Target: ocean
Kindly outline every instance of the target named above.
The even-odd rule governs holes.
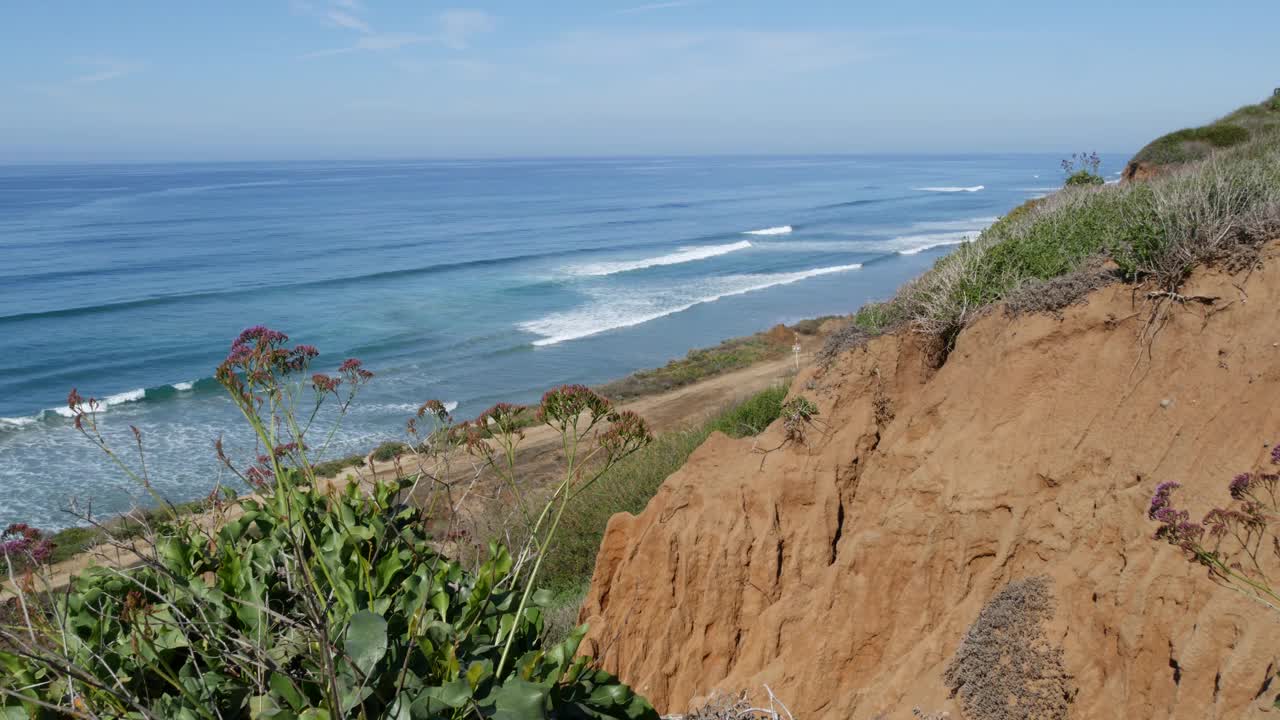
[[[818,315],[850,312],[869,300],[881,299],[1023,200],[1055,190],[1061,178],[1056,155],[754,157],[0,166],[0,494],[0,526],[18,520],[54,530],[77,522],[68,505],[100,515],[123,511],[146,497],[73,429],[64,404],[69,389],[104,399],[103,425],[109,441],[132,463],[130,424],[141,430],[152,485],[174,502],[198,498],[227,478],[214,458],[213,441],[222,433],[247,462],[253,452],[237,414],[211,376],[233,339],[243,328],[261,323],[321,349],[321,369],[355,356],[376,373],[326,454],[339,457],[403,435],[404,422],[424,399],[440,398],[466,419],[496,401],[528,402],[561,382],[599,383],[682,356],[691,348]]]

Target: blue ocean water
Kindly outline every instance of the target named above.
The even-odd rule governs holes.
[[[221,478],[211,444],[222,432],[247,458],[252,451],[235,411],[210,377],[234,336],[247,326],[265,324],[322,349],[321,367],[359,356],[376,374],[327,454],[345,454],[401,434],[404,421],[425,398],[456,403],[459,417],[469,417],[495,401],[531,402],[546,388],[565,382],[598,383],[681,356],[689,349],[805,317],[852,311],[868,300],[884,298],[954,245],[1023,200],[1055,189],[1060,179],[1056,156],[987,155],[983,156],[756,157],[0,167],[0,488],[0,524],[21,520],[55,529],[75,522],[65,511],[71,497],[100,514],[125,510],[140,494],[62,415],[68,389],[107,399],[102,420],[112,444],[127,451],[129,424],[141,430],[155,487],[175,501],[203,496]]]

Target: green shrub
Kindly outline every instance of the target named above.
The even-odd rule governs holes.
[[[337,476],[340,472],[349,467],[362,467],[365,463],[365,456],[361,455],[353,455],[313,464],[313,470],[317,476],[329,478]]]
[[[409,449],[405,443],[396,441],[386,441],[377,446],[370,455],[370,459],[380,462],[389,462],[408,451]]]
[[[761,392],[711,418],[700,427],[663,433],[651,444],[611,469],[588,491],[573,500],[562,531],[547,556],[545,582],[561,597],[561,602],[581,602],[581,595],[574,595],[589,583],[597,555],[609,518],[620,512],[636,514],[642,511],[668,476],[683,466],[691,454],[717,429],[739,437],[745,431],[761,431],[779,415],[786,388],[776,387]]]
[[[1103,185],[1105,182],[1104,178],[1097,174],[1084,170],[1080,170],[1068,176],[1064,182],[1066,186],[1097,185]]]
[[[874,302],[862,306],[854,315],[853,324],[859,328],[871,334],[880,334],[894,327],[902,320],[895,305],[888,302]]]
[[[300,405],[299,387],[284,376],[304,372],[317,351],[306,345],[285,349],[286,335],[255,327],[242,335],[216,374],[268,452],[243,471],[217,447],[221,461],[258,491],[254,496],[215,505],[213,528],[179,512],[148,526],[136,568],[93,567],[73,579],[65,591],[16,588],[19,612],[0,612],[0,717],[245,718],[312,720],[346,718],[500,718],[540,720],[550,717],[657,720],[654,708],[611,675],[574,656],[587,628],[579,626],[558,643],[546,643],[544,611],[554,596],[535,589],[544,557],[570,499],[651,439],[643,421],[579,385],[547,392],[540,411],[546,423],[564,434],[567,474],[555,488],[516,555],[491,542],[483,562],[471,572],[441,552],[428,533],[429,513],[401,500],[415,489],[416,477],[333,488],[316,480],[305,457],[305,430],[278,437],[283,428],[299,428],[289,409]],[[314,375],[315,408],[335,396],[343,413],[371,373],[348,360],[340,378]],[[97,404],[72,392],[68,402],[76,414],[76,428],[110,455],[97,423]],[[503,462],[464,429],[446,436],[475,455]],[[148,478],[121,461],[118,465],[140,483]],[[575,454],[579,450],[596,461],[587,469]]]
[[[761,392],[723,413],[712,422],[711,429],[736,438],[756,435],[760,433],[779,416],[787,391],[786,386],[778,385]]]
[[[1066,176],[1064,183],[1067,186],[1082,186],[1101,185],[1105,182],[1099,173],[1101,160],[1096,152],[1073,154],[1070,159],[1065,159],[1060,163]]]
[[[703,379],[748,366],[762,360],[782,357],[790,352],[790,342],[781,344],[768,337],[766,333],[758,333],[754,335],[727,340],[714,347],[690,350],[684,358],[673,360],[659,368],[639,371],[625,378],[602,385],[597,389],[604,395],[619,401],[655,393],[663,392],[688,385]]]

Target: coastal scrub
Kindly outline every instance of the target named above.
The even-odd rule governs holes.
[[[246,462],[217,445],[218,459],[255,494],[240,499],[215,497],[209,522],[176,513],[155,520],[139,542],[111,539],[140,560],[135,567],[92,566],[59,590],[39,570],[47,557],[40,534],[16,527],[2,547],[11,577],[21,555],[34,566],[15,587],[15,608],[0,627],[0,714],[17,717],[253,718],[509,718],[527,720],[554,716],[657,720],[653,707],[611,675],[574,656],[587,627],[579,627],[557,644],[545,643],[543,610],[552,595],[536,589],[544,558],[570,500],[652,439],[643,420],[578,385],[547,392],[536,412],[539,420],[559,431],[566,450],[564,474],[514,553],[492,542],[482,563],[470,570],[441,552],[429,529],[429,510],[403,502],[421,482],[452,501],[451,479],[426,470],[393,480],[335,485],[319,481],[309,457],[312,447],[324,448],[336,430],[312,425],[322,405],[336,404],[340,419],[373,374],[354,358],[342,362],[336,374],[307,374],[319,351],[308,345],[289,346],[284,333],[256,326],[238,337],[216,375],[260,442],[256,456]],[[99,426],[101,404],[74,391],[67,398],[77,429],[135,482],[155,492],[145,463],[143,435],[135,430],[136,464],[107,445]],[[498,467],[504,462],[493,441],[461,427],[433,434],[432,459],[462,452]],[[449,418],[428,401],[412,422],[449,428]],[[499,410],[489,413],[505,437]]]

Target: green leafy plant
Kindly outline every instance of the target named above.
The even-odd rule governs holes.
[[[239,466],[218,446],[221,461],[258,492],[242,499],[215,498],[210,516],[175,515],[151,525],[143,541],[128,545],[141,561],[132,568],[92,567],[58,590],[34,573],[17,585],[17,620],[0,627],[0,717],[247,718],[317,720],[324,718],[618,718],[656,720],[656,713],[644,699],[576,654],[585,626],[554,645],[543,643],[544,610],[552,594],[535,588],[543,558],[569,499],[651,439],[644,422],[578,385],[561,388],[544,396],[537,418],[560,432],[565,448],[566,473],[528,530],[528,539],[515,554],[491,542],[484,561],[471,570],[445,555],[429,531],[430,509],[405,501],[421,482],[449,489],[446,458],[456,452],[472,453],[517,483],[515,463],[504,463],[500,443],[480,437],[473,423],[433,433],[428,455],[442,462],[396,480],[338,486],[317,480],[306,448],[319,407],[330,400],[344,412],[371,374],[356,360],[347,360],[336,377],[316,373],[309,383],[297,380],[318,353],[308,346],[285,347],[286,335],[256,327],[241,335],[217,375],[265,449],[247,469]],[[105,444],[97,430],[98,404],[73,392],[69,399],[77,427],[139,481],[150,484],[144,469],[135,472]],[[432,400],[410,424],[448,425],[447,414]],[[501,408],[481,416],[512,444]]]

